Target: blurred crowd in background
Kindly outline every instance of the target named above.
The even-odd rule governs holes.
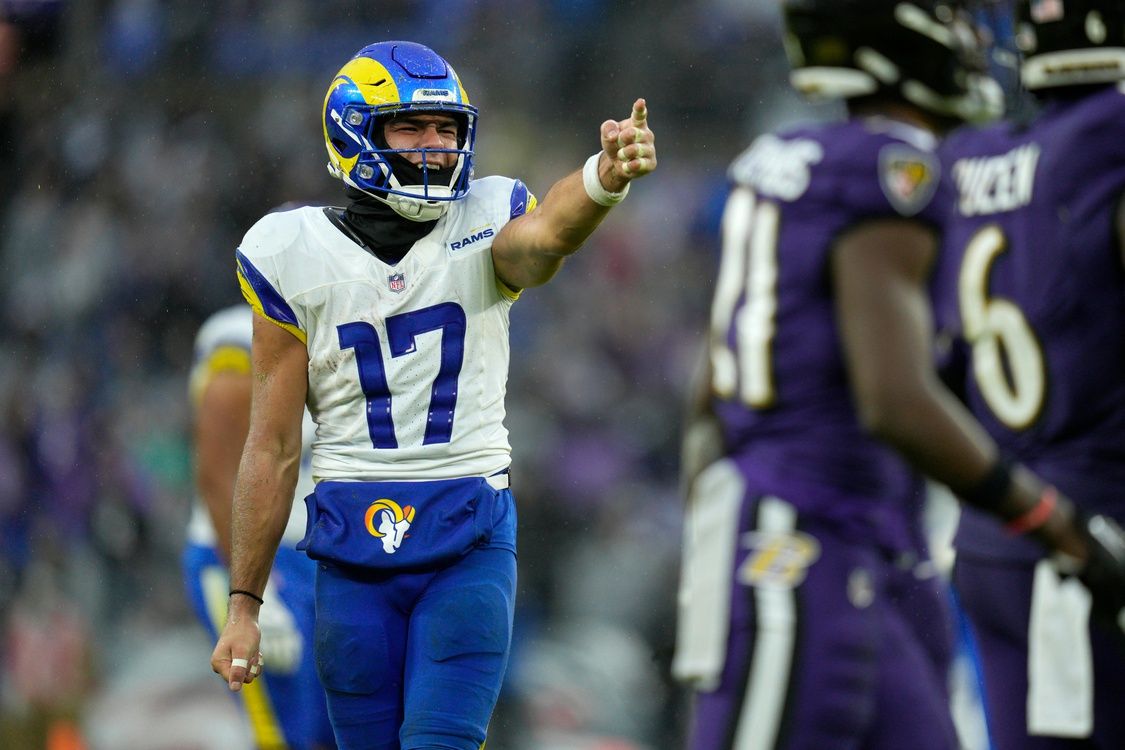
[[[682,517],[677,475],[680,411],[705,326],[726,165],[756,132],[793,117],[801,106],[788,91],[775,4],[731,0],[445,0],[439,4],[399,0],[0,0],[0,635],[0,747],[61,750],[241,747],[245,740],[235,709],[207,665],[211,647],[185,602],[179,560],[192,487],[187,375],[195,331],[207,314],[240,300],[232,256],[240,238],[260,215],[287,201],[340,204],[341,185],[327,175],[319,114],[330,77],[356,50],[373,41],[400,38],[426,43],[452,62],[481,114],[476,171],[522,178],[539,195],[598,148],[598,124],[627,116],[634,97],[646,96],[660,151],[660,170],[642,183],[550,285],[527,292],[513,310],[513,364],[508,400],[520,525],[520,597],[512,664],[489,741],[491,750],[677,747],[686,711],[668,678]]]

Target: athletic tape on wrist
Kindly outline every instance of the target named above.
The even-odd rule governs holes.
[[[598,164],[602,153],[598,152],[591,156],[586,162],[583,168],[583,182],[585,190],[590,199],[602,206],[611,207],[621,202],[626,197],[631,183],[626,184],[625,188],[619,192],[612,192],[605,189],[601,182],[598,172]]]

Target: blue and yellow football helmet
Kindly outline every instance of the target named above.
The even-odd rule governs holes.
[[[324,136],[329,157],[328,172],[349,185],[391,206],[398,214],[415,221],[432,221],[444,214],[451,202],[466,196],[471,178],[478,109],[472,106],[453,68],[440,56],[427,47],[413,42],[389,41],[372,44],[359,51],[336,75],[326,94],[323,113]],[[383,124],[387,118],[410,111],[440,112],[454,117],[458,123],[457,149],[390,149],[383,135]],[[457,154],[456,164],[449,170],[412,169],[403,153],[435,151]]]

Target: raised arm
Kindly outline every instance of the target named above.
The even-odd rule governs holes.
[[[239,469],[234,494],[231,547],[231,590],[247,592],[230,596],[228,621],[212,655],[212,668],[226,679],[234,692],[257,675],[253,670],[260,637],[257,621],[258,607],[291,507],[299,470],[302,443],[301,426],[306,395],[308,355],[305,345],[290,333],[255,314],[252,353],[252,394],[249,430]]]
[[[654,136],[647,123],[647,109],[644,99],[636,99],[630,117],[620,121],[607,120],[600,126],[601,151],[587,162],[586,167],[567,175],[552,186],[536,209],[510,222],[499,232],[491,248],[497,275],[507,286],[517,289],[541,285],[551,279],[567,257],[577,251],[614,205],[622,199],[631,181],[652,172],[657,164]]]
[[[705,345],[689,391],[684,418],[684,426],[682,432],[680,473],[682,494],[687,497],[696,479],[706,468],[724,455],[724,445],[721,427],[712,405],[711,396],[712,367],[709,348]]]

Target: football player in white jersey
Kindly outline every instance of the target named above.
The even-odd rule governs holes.
[[[227,617],[232,499],[237,466],[247,434],[250,415],[252,311],[241,305],[217,311],[202,325],[196,337],[190,383],[194,420],[195,485],[196,494],[187,528],[183,564],[188,595],[200,619],[214,639]],[[264,647],[272,656],[261,681],[240,694],[256,748],[324,749],[335,747],[324,694],[318,680],[312,655],[315,563],[295,548],[305,532],[306,513],[304,503],[293,503],[267,585],[270,596],[258,615]],[[309,463],[315,426],[306,412],[302,429],[302,465],[297,484],[297,497],[303,497],[314,489]]]
[[[212,655],[212,667],[236,691],[254,679],[259,655],[258,612],[296,481],[300,452],[300,415],[306,402],[317,424],[312,463],[316,489],[306,500],[310,516],[302,548],[317,561],[315,653],[340,748],[478,750],[498,695],[509,651],[515,587],[515,510],[509,484],[510,447],[504,423],[504,401],[509,360],[508,313],[522,289],[546,283],[627,192],[631,181],[656,169],[656,152],[643,98],[635,100],[630,117],[601,123],[599,152],[551,188],[540,203],[520,181],[503,177],[472,178],[477,115],[452,67],[432,50],[411,42],[380,42],[364,48],[341,69],[328,89],[323,113],[330,172],[344,182],[350,202],[345,209],[306,208],[265,216],[246,234],[237,254],[239,280],[254,315],[252,415],[235,491],[229,619]]]

